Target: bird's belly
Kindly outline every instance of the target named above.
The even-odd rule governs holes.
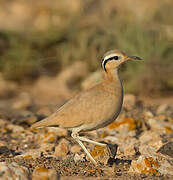
[[[123,100],[122,102],[122,98],[121,96],[117,99],[116,97],[116,100],[111,103],[103,108],[103,110],[100,116],[101,117],[97,117],[94,122],[90,123],[89,123],[84,127],[83,128],[81,131],[89,131],[94,130],[105,127],[106,126],[113,122],[118,116],[121,110],[122,104]]]

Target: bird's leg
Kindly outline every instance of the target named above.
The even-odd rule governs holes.
[[[94,144],[99,146],[103,146],[106,147],[107,145],[108,144],[101,143],[88,139],[87,138],[78,136],[79,140],[83,141]]]
[[[96,165],[97,164],[93,157],[91,155],[83,144],[80,140],[79,138],[80,138],[77,132],[72,132],[71,136],[75,139],[85,152],[91,161]]]

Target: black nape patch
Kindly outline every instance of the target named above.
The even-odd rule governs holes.
[[[102,64],[105,71],[107,72],[107,71],[105,67],[107,62],[113,60],[118,60],[120,58],[118,56],[114,56],[109,58],[105,60],[104,59],[103,57],[102,62],[104,64]]]

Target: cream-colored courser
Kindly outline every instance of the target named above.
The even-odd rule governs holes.
[[[121,82],[119,78],[118,71],[119,66],[126,61],[131,60],[141,60],[141,58],[134,56],[128,56],[124,53],[118,50],[113,50],[108,52],[103,56],[102,61],[102,67],[104,71],[105,78],[102,82],[91,88],[83,92],[71,99],[54,113],[47,118],[36,123],[32,125],[32,128],[37,128],[54,126],[58,126],[62,128],[65,128],[72,131],[71,136],[76,140],[86,153],[92,162],[95,164],[97,163],[85,147],[81,141],[83,141],[95,144],[95,145],[106,146],[106,144],[104,144],[90,140],[84,137],[81,137],[77,134],[80,132],[95,130],[106,126],[115,120],[120,113],[123,101],[123,90]]]

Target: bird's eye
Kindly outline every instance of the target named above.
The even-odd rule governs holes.
[[[117,60],[120,58],[118,56],[114,56],[114,59]]]
[[[106,60],[106,61],[117,60],[119,59],[119,56],[114,56],[110,57],[107,59]]]

